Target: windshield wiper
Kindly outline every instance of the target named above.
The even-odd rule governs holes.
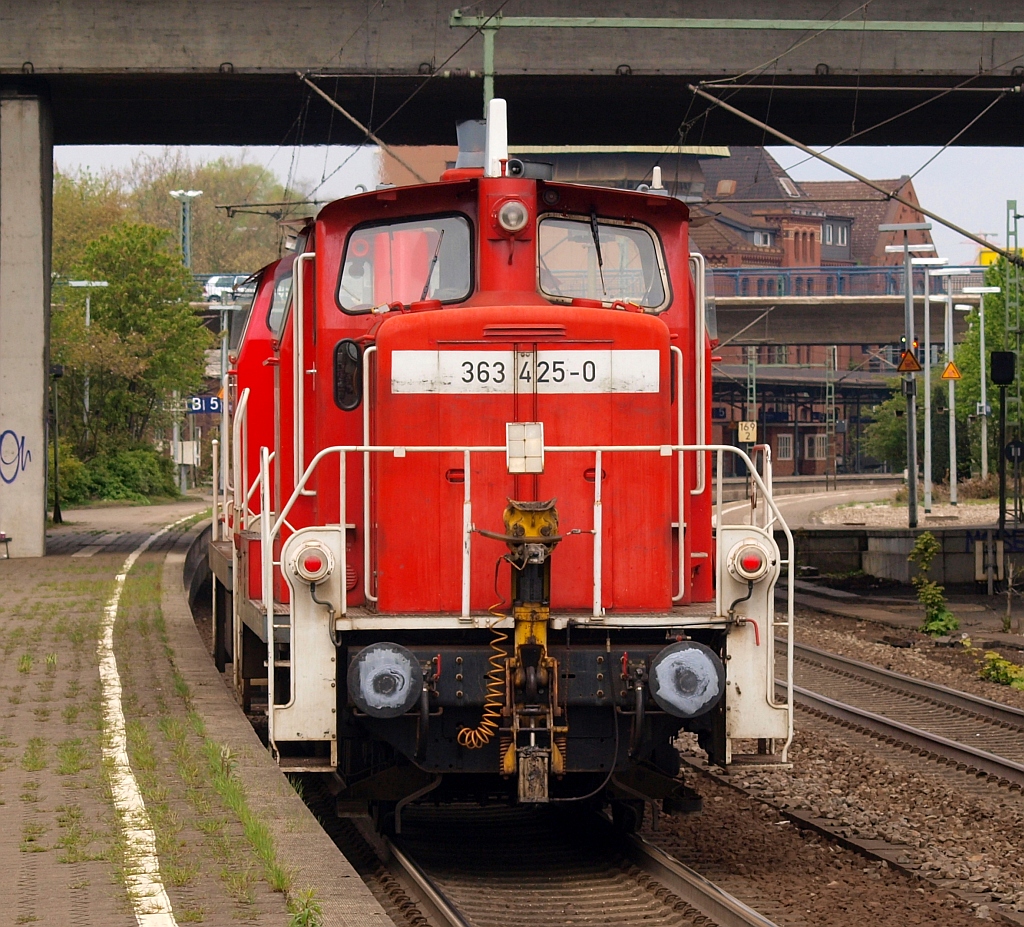
[[[430,281],[435,267],[438,261],[445,230],[441,228],[437,245],[429,267],[426,279],[420,298],[421,302],[427,298],[430,285]]]
[[[595,247],[603,295],[607,295],[605,283],[603,275],[603,260],[599,236],[599,226],[597,218],[596,209],[592,209],[590,215],[590,224],[592,236]]]

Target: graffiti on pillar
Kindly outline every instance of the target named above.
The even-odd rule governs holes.
[[[10,428],[0,433],[0,480],[7,484],[13,484],[31,461],[32,457],[31,452],[26,446],[26,436],[18,434]]]

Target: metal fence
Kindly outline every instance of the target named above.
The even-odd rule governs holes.
[[[866,267],[713,268],[714,295],[721,297],[831,296],[836,295],[864,296],[875,295],[903,295],[905,291],[905,274],[902,265],[880,267]],[[957,294],[966,286],[984,285],[984,266],[965,268],[968,272],[962,275],[932,276],[930,283],[930,292],[937,295]],[[924,294],[924,269],[918,267],[913,274],[913,289],[915,294]]]

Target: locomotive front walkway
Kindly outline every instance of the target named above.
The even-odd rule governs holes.
[[[161,528],[204,510],[199,500],[163,506],[74,510],[48,536],[50,555],[39,560],[0,560],[0,924],[171,926],[185,923],[287,925],[302,907],[323,912],[309,922],[344,927],[390,927],[391,921],[270,759],[209,660],[185,601],[181,577],[185,551],[196,530],[187,521],[156,538],[119,583],[127,557]],[[112,620],[111,660],[102,661],[104,629]],[[120,584],[124,586],[114,612],[112,601]]]

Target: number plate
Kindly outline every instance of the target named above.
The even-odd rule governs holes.
[[[551,394],[596,393],[657,393],[660,387],[660,359],[658,350],[609,349],[605,350],[543,350],[518,354],[510,351],[394,351],[392,357],[391,392],[398,394],[445,393],[458,394],[546,393]]]

